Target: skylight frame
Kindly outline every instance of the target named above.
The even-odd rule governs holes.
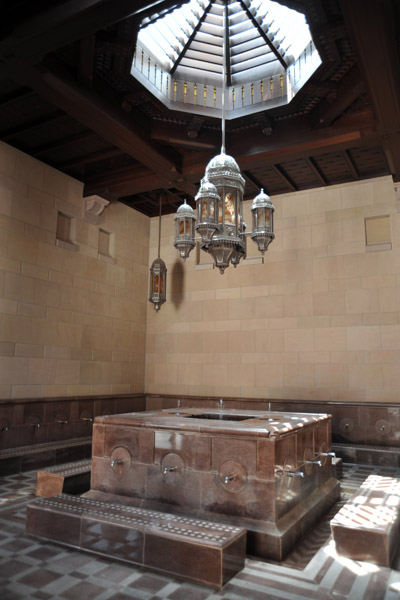
[[[230,36],[232,53],[229,57],[226,84],[229,98],[226,119],[252,113],[288,103],[322,62],[313,42],[304,15],[272,0],[233,0],[229,4],[231,19],[236,34]],[[191,1],[165,15],[153,16],[144,20],[139,32],[137,47],[131,73],[169,108],[200,114],[219,111],[222,85],[222,39],[224,26],[223,5],[219,0],[189,0]],[[307,32],[307,44],[303,46],[304,41],[299,45],[296,41],[299,31]],[[247,21],[258,35],[254,36],[242,25]],[[283,24],[278,22],[279,15],[286,17]],[[288,19],[287,14],[295,15],[295,19]],[[291,32],[295,33],[291,42]]]

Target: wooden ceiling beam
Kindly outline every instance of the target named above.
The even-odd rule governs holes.
[[[107,99],[102,97],[92,89],[83,88],[77,81],[65,75],[61,75],[53,71],[31,67],[26,67],[11,74],[19,82],[30,87],[49,102],[54,104],[79,121],[103,138],[157,174],[163,181],[163,187],[168,187],[172,185],[192,195],[198,192],[196,187],[184,179],[180,171],[180,157],[170,150],[163,153],[151,140],[147,131],[140,122],[123,113]]]
[[[160,142],[180,146],[189,146],[194,148],[216,150],[220,147],[221,141],[221,135],[220,131],[207,130],[198,128],[196,137],[192,137],[193,123],[195,120],[199,125],[201,117],[194,116],[187,124],[166,123],[159,121],[153,121],[151,128],[151,139]]]
[[[0,108],[5,109],[6,107],[16,103],[17,102],[27,99],[33,96],[35,92],[33,90],[26,88],[21,88],[17,90],[12,92],[0,98]]]
[[[286,62],[276,48],[253,15],[249,10],[245,3],[241,0],[239,0],[242,10],[246,13],[247,17],[252,23],[266,44],[285,70],[289,67]]]
[[[306,156],[305,161],[307,165],[317,178],[323,186],[329,185],[326,179],[316,164],[314,159],[311,157],[307,157]]]
[[[90,130],[86,130],[86,131],[66,137],[62,138],[38,148],[31,152],[32,156],[37,157],[50,152],[64,148],[71,145],[79,144],[86,141],[98,136],[96,133]]]
[[[354,179],[355,180],[359,180],[360,176],[352,159],[348,150],[344,150],[343,152],[343,156],[346,163]]]
[[[228,148],[228,153],[234,157],[242,170],[251,170],[256,167],[271,166],[275,164],[298,159],[307,156],[313,156],[335,150],[345,149],[359,145],[364,142],[360,130],[340,131],[333,128],[327,129],[295,131],[297,126],[292,125],[292,131],[282,132],[267,137],[255,132],[252,136],[241,135],[240,139],[236,138]],[[183,172],[184,177],[194,180],[202,176],[206,164],[211,158],[210,153],[201,152],[184,157]],[[376,136],[371,135],[370,139],[377,141]]]
[[[290,190],[294,192],[298,191],[298,188],[282,167],[281,165],[275,164],[276,165],[272,165],[272,169],[281,179],[287,186]]]
[[[90,178],[86,182],[84,188],[84,196],[99,195],[109,198],[116,198],[149,192],[164,187],[164,179],[158,177],[148,169],[128,167],[127,168],[111,170],[103,176]]]
[[[74,159],[57,164],[55,167],[62,171],[65,170],[69,170],[75,167],[90,164],[118,156],[123,154],[119,148],[114,147],[108,149],[78,157]]]
[[[18,26],[6,37],[0,41],[0,62],[6,62],[10,65],[17,64],[23,59],[33,65],[41,60],[43,56],[57,49],[91,35],[104,28],[130,17],[143,18],[149,10],[156,12],[178,4],[173,0],[74,0],[67,0],[51,9],[38,13]],[[181,0],[181,5],[189,0]]]
[[[14,127],[3,132],[0,136],[3,141],[7,141],[12,139],[20,135],[25,135],[43,127],[47,127],[69,117],[68,115],[60,111],[54,111],[52,114],[40,119],[35,120],[25,124],[19,127]]]
[[[261,184],[252,174],[242,170],[242,174],[245,179],[251,186],[256,192],[258,194],[263,186]],[[267,190],[263,189],[268,193]]]
[[[170,71],[170,77],[172,78],[175,72],[186,52],[207,16],[212,6],[211,1],[208,6],[207,6],[197,24],[190,35],[187,41],[183,47],[179,55],[173,65]]]
[[[104,170],[99,174],[93,175],[87,178],[86,183],[89,185],[95,184],[100,185],[106,185],[126,181],[133,180],[137,177],[151,177],[152,173],[148,168],[143,167],[138,163],[132,165],[116,167],[110,169]]]
[[[109,186],[89,185],[85,185],[84,190],[84,196],[97,195],[101,196],[109,200],[118,200],[118,199],[130,196],[134,196],[138,194],[152,192],[156,189],[162,188],[162,180],[154,177],[154,174],[150,180],[146,178],[143,180],[139,178],[129,181],[122,182],[118,184],[114,184]]]
[[[94,34],[80,40],[79,47],[79,57],[78,80],[83,86],[91,87],[93,82],[95,54],[96,46],[96,37]]]
[[[319,103],[310,116],[310,120],[315,127],[328,127],[346,111],[362,94],[365,90],[365,86],[357,66],[354,66],[346,75],[338,86],[335,95],[334,101],[325,100]]]
[[[395,3],[390,0],[350,0],[341,0],[340,3],[346,25],[357,56],[360,70],[362,76],[377,119],[377,131],[382,135],[382,139],[389,166],[396,181],[400,179],[400,62],[398,44],[399,26]]]

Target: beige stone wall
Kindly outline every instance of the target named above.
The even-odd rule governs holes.
[[[261,265],[255,257],[235,269],[231,267],[222,275],[205,264],[195,267],[195,249],[186,263],[182,263],[172,245],[174,236],[172,217],[163,217],[161,255],[168,267],[168,300],[158,314],[149,306],[147,320],[146,393],[189,394],[221,396],[358,401],[400,402],[400,216],[394,187],[390,176],[355,183],[274,197],[276,238]],[[365,241],[365,217],[390,215],[391,244],[367,249]],[[157,255],[158,219],[152,219],[150,262]],[[249,256],[257,256],[255,245],[249,239]],[[246,203],[246,221],[250,228],[249,203]]]
[[[0,398],[11,398],[144,392],[145,340],[150,219],[119,203],[112,203],[106,208],[96,224],[85,218],[85,201],[82,197],[81,183],[4,144],[0,144]],[[75,249],[67,249],[56,245],[57,211],[73,216]],[[114,241],[113,260],[99,256],[99,227],[110,233]]]
[[[205,253],[197,266],[195,249],[184,265],[173,246],[173,216],[162,218],[162,256],[168,267],[168,301],[157,314],[147,300],[148,268],[157,253],[158,219],[149,219],[117,202],[107,207],[96,224],[86,217],[81,183],[6,145],[0,143],[0,398],[12,398],[141,392],[267,398],[399,402],[400,381],[400,215],[394,187],[390,177],[275,197],[276,237],[262,265],[254,244],[248,239],[249,259],[234,270],[231,266],[224,275],[210,268]],[[391,246],[365,248],[365,217],[390,215]],[[75,250],[56,246],[57,211],[73,216]],[[98,255],[99,227],[110,233],[114,240],[113,261]],[[250,227],[250,203],[246,203],[246,220]]]

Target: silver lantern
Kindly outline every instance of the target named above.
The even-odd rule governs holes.
[[[181,258],[185,261],[188,256],[195,245],[195,222],[196,218],[193,209],[187,204],[185,199],[184,203],[178,208],[174,217],[175,225],[175,238],[174,245],[178,250]]]
[[[267,251],[269,244],[275,239],[273,220],[273,214],[275,209],[268,195],[261,188],[261,192],[254,198],[251,210],[252,214],[252,229],[251,238],[257,244],[258,248],[262,255]]]
[[[210,161],[207,165],[204,178],[214,184],[219,195],[218,218],[219,230],[215,232],[207,247],[202,248],[211,254],[217,267],[222,274],[234,257],[234,265],[238,264],[241,258],[245,253],[245,246],[244,237],[245,225],[243,221],[243,198],[245,181],[234,158],[222,152]]]
[[[149,301],[153,303],[155,310],[159,310],[161,306],[166,300],[166,285],[167,269],[165,264],[163,260],[159,257],[154,260],[150,269],[150,284]]]
[[[195,196],[197,212],[197,223],[195,227],[196,231],[200,234],[203,244],[208,245],[216,231],[219,229],[218,218],[219,200],[220,200],[217,189],[214,184],[204,178],[203,179],[197,195]]]

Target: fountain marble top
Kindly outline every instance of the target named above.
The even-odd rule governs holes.
[[[297,413],[235,409],[185,408],[172,408],[163,410],[99,416],[95,418],[95,423],[99,424],[129,427],[138,427],[187,432],[244,435],[267,437],[277,437],[306,428],[312,428],[318,423],[331,420],[331,415],[316,413]]]

